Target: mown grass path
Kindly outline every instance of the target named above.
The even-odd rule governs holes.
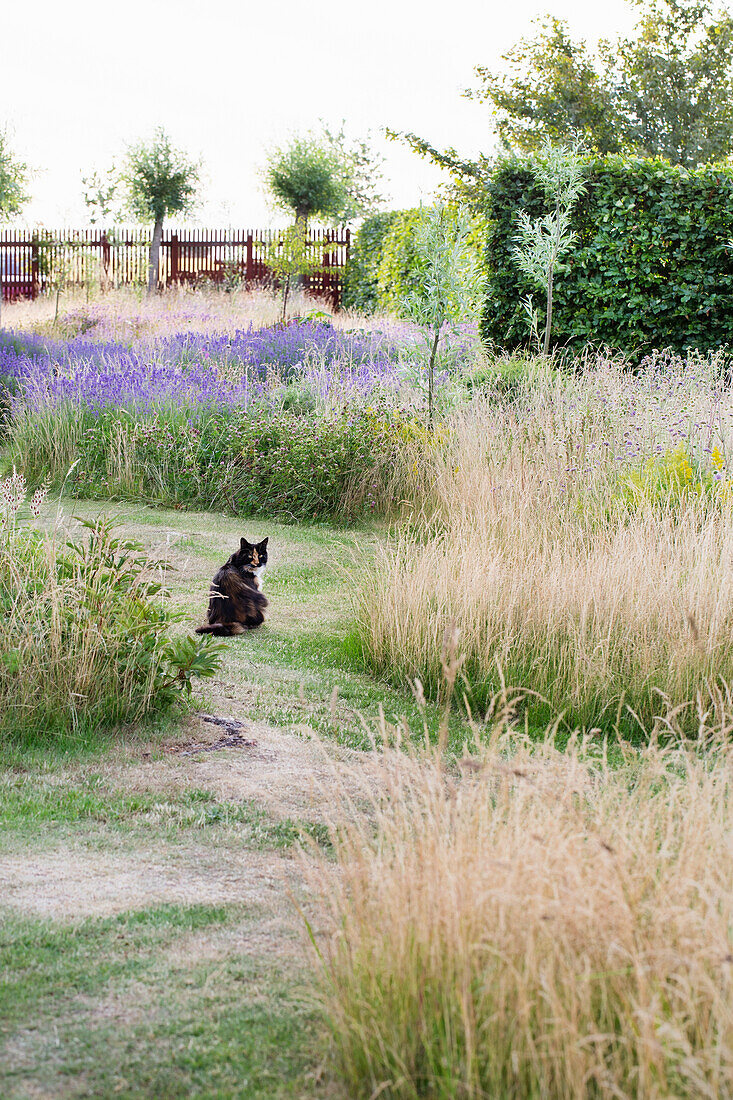
[[[187,616],[182,631],[202,622],[210,577],[240,539],[270,537],[270,563],[265,588],[271,602],[270,620],[260,631],[230,640],[221,673],[199,691],[194,710],[239,719],[255,746],[209,752],[192,751],[191,746],[214,742],[223,732],[192,715],[167,722],[160,730],[126,730],[93,746],[69,742],[30,750],[5,747],[0,785],[0,968],[0,1095],[7,1100],[44,1097],[315,1097],[340,1095],[321,1073],[323,1045],[319,1022],[304,994],[311,961],[292,896],[309,905],[302,891],[296,840],[303,829],[323,841],[322,811],[334,767],[369,767],[367,725],[376,721],[380,707],[396,717],[411,709],[410,696],[376,683],[351,663],[343,641],[350,625],[346,570],[371,549],[374,533],[249,523],[218,516],[68,500],[63,507],[66,519],[116,513],[125,531],[175,567],[166,577],[174,602]],[[55,507],[43,519],[53,524]]]

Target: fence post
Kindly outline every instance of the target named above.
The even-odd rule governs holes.
[[[110,243],[106,231],[102,231],[100,242],[102,257],[102,275],[101,282],[103,290],[108,290],[110,285],[110,266],[111,252]]]
[[[180,276],[180,250],[179,237],[177,233],[172,233],[170,241],[170,262],[169,283],[178,283]]]
[[[38,297],[40,290],[40,280],[39,273],[40,269],[39,258],[39,242],[37,234],[33,233],[31,244],[31,269],[32,291],[32,299],[34,300]]]
[[[247,233],[246,246],[245,284],[245,289],[249,289],[250,286],[253,279],[253,235],[251,231]]]

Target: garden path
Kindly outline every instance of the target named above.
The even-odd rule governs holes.
[[[224,1058],[224,1096],[327,1096],[317,1071],[317,1028],[293,991],[312,962],[298,905],[318,922],[303,882],[303,858],[294,843],[302,827],[322,840],[324,813],[338,785],[372,770],[360,712],[373,719],[379,705],[398,710],[401,697],[344,665],[337,652],[349,618],[344,567],[374,540],[370,533],[240,522],[226,517],[84,502],[66,502],[66,516],[121,513],[121,528],[174,566],[166,577],[175,607],[185,613],[184,631],[202,621],[210,577],[244,534],[252,540],[270,535],[271,559],[265,585],[272,607],[266,627],[228,642],[221,673],[197,688],[196,711],[238,720],[250,745],[204,752],[223,732],[194,714],[156,732],[129,731],[93,751],[52,754],[8,768],[1,793],[7,826],[0,841],[3,964],[10,979],[0,1029],[0,1092],[4,1097],[211,1095],[206,1072],[198,1079],[169,1022],[176,1018],[184,1031],[195,1014],[201,1031],[191,1041],[203,1066],[220,1065],[223,1007],[251,1018],[251,1042],[264,1019],[267,1035],[281,1028],[290,1038],[280,1045],[285,1068],[274,1087],[261,1039],[250,1051],[246,1039]],[[256,976],[255,989],[235,984],[242,967]],[[99,1052],[107,1043],[115,1053],[100,1067]],[[148,1051],[148,1069],[142,1067],[140,1049]],[[43,962],[52,943],[54,964]],[[252,1087],[238,1085],[245,1070]],[[43,518],[55,523],[55,508]]]

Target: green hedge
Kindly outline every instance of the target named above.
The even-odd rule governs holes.
[[[384,239],[377,271],[377,297],[379,310],[400,316],[402,299],[411,291],[417,290],[421,276],[421,268],[415,249],[416,233],[423,211],[417,208],[397,212],[391,226]]]
[[[718,166],[688,171],[661,161],[610,157],[590,162],[587,192],[577,205],[574,220],[579,241],[556,278],[554,296],[553,345],[578,349],[588,344],[621,350],[635,357],[663,347],[682,352],[696,348],[706,352],[733,342],[733,168]],[[527,326],[520,299],[531,292],[543,316],[544,294],[518,271],[513,255],[518,208],[524,208],[533,217],[547,212],[546,200],[524,164],[509,160],[498,167],[490,184],[491,222],[487,251],[490,285],[482,322],[482,336],[495,345],[513,348],[527,343]]]
[[[366,219],[354,237],[344,287],[342,307],[365,313],[378,311],[401,315],[400,302],[410,292],[417,289],[421,276],[421,269],[415,250],[416,230],[423,212],[421,207],[379,214]],[[475,249],[483,255],[485,249],[485,225],[476,222]]]
[[[342,297],[342,307],[364,313],[371,314],[379,308],[378,291],[378,272],[385,237],[400,214],[397,210],[367,217],[352,238],[349,261],[344,281]]]

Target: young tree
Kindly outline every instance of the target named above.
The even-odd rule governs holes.
[[[121,179],[127,190],[127,203],[133,215],[142,221],[153,223],[153,235],[150,250],[148,293],[154,293],[158,288],[160,244],[164,219],[171,214],[188,212],[193,206],[199,182],[200,163],[192,161],[181,151],[173,147],[169,138],[162,128],[158,128],[150,144],[141,142],[128,148]]]
[[[585,189],[585,172],[578,148],[555,145],[547,142],[539,153],[529,159],[529,164],[536,181],[542,188],[553,209],[543,217],[531,219],[524,210],[520,210],[515,256],[521,270],[544,290],[546,295],[546,310],[543,349],[544,356],[549,355],[551,334],[554,278],[560,262],[574,244],[576,236],[571,227],[572,212],[578,198]],[[529,318],[531,329],[539,343],[537,316],[530,296],[523,302]]]
[[[322,266],[320,259],[316,258],[312,244],[307,234],[303,232],[298,222],[276,232],[268,243],[263,245],[262,253],[265,264],[274,277],[280,293],[281,313],[280,321],[284,325],[287,318],[287,306],[292,289],[304,276],[318,271]]]
[[[419,286],[404,297],[401,304],[405,314],[423,329],[428,382],[428,424],[432,425],[434,417],[434,379],[441,339],[446,328],[477,316],[483,297],[485,277],[479,265],[476,250],[470,242],[474,227],[468,211],[460,208],[454,213],[443,202],[423,211],[416,235],[416,251],[421,273]]]
[[[27,168],[25,164],[17,160],[11,149],[7,132],[0,129],[0,219],[19,214],[28,197],[26,192],[27,178]],[[0,317],[2,312],[3,291],[4,255],[0,252]]]

